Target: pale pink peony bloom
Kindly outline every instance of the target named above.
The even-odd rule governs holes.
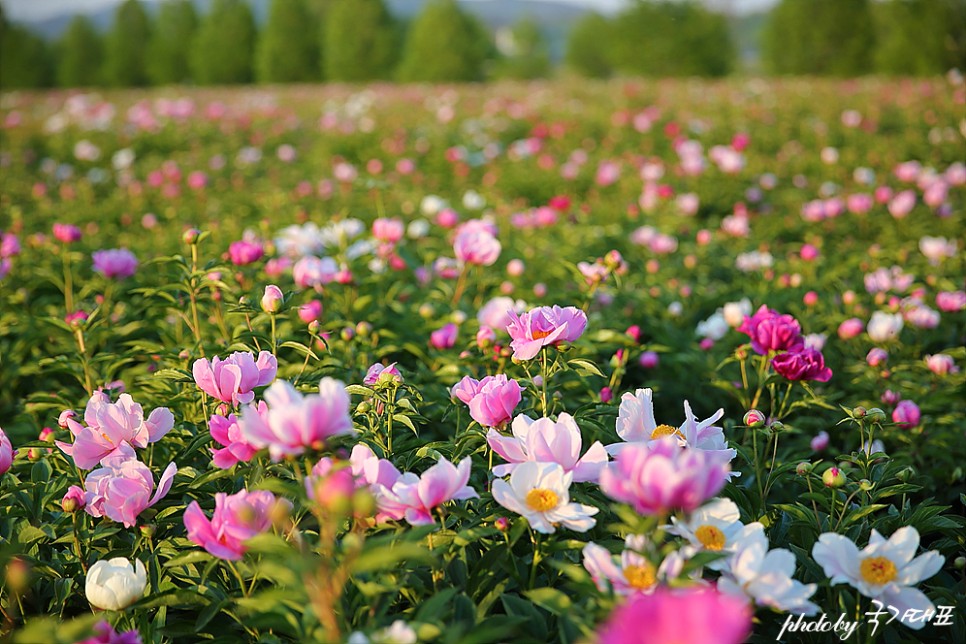
[[[516,407],[521,401],[523,389],[516,380],[509,379],[503,373],[486,377],[479,381],[467,376],[452,388],[452,395],[468,405],[471,417],[483,427],[500,427],[509,422]]]
[[[886,363],[888,359],[888,352],[882,348],[874,347],[867,353],[866,361],[869,366],[874,368]]]
[[[93,270],[110,279],[123,279],[134,275],[138,266],[138,261],[134,254],[125,248],[94,251],[92,255],[93,263]]]
[[[471,458],[466,456],[456,467],[443,457],[420,476],[408,472],[400,476],[390,488],[376,485],[371,487],[378,506],[381,511],[394,518],[404,518],[411,526],[434,524],[433,510],[448,501],[478,498],[477,492],[467,485],[470,476]]]
[[[652,592],[658,588],[660,582],[677,578],[683,569],[684,559],[679,553],[675,552],[668,555],[657,568],[641,553],[646,551],[648,541],[645,535],[631,535],[626,536],[624,550],[618,555],[614,555],[608,550],[592,542],[586,544],[582,551],[583,564],[600,592],[607,592],[611,587],[616,594],[624,596]]]
[[[717,452],[681,447],[673,436],[648,444],[631,444],[622,449],[613,462],[606,465],[600,475],[600,488],[606,495],[620,502],[630,504],[639,513],[649,515],[665,515],[674,510],[692,511],[721,490],[730,475],[729,458]]]
[[[246,551],[245,541],[268,530],[272,524],[271,516],[277,503],[292,505],[286,500],[279,500],[270,492],[265,490],[250,492],[243,490],[235,494],[229,495],[220,492],[215,495],[215,507],[211,520],[206,516],[197,501],[191,502],[185,510],[183,519],[189,540],[202,547],[212,555],[221,559],[232,561],[241,559]]]
[[[587,318],[584,312],[572,306],[564,308],[555,305],[535,308],[521,315],[511,312],[509,322],[506,329],[512,339],[511,346],[514,350],[513,357],[522,360],[529,360],[536,356],[544,346],[555,345],[562,342],[573,342],[583,334],[587,324]]]
[[[301,258],[294,265],[292,270],[294,282],[301,288],[319,288],[336,280],[341,267],[330,257],[320,258],[310,255]]]
[[[638,594],[617,608],[598,632],[597,644],[709,644],[741,644],[752,631],[752,610],[746,600],[721,593],[711,588],[674,589],[662,587],[651,594]]]
[[[572,474],[574,482],[596,481],[602,468],[608,461],[607,453],[600,441],[595,441],[581,457],[582,441],[581,432],[572,416],[561,412],[556,422],[549,418],[532,419],[524,415],[517,416],[512,423],[512,437],[504,436],[494,429],[490,429],[486,436],[488,445],[500,456],[510,463],[503,465],[498,465],[493,468],[494,475],[500,477],[510,474],[521,464],[526,462],[555,463],[561,466],[566,473]]]
[[[403,237],[405,230],[404,222],[397,218],[379,218],[374,221],[372,227],[372,235],[378,240],[387,243],[394,244],[399,242]]]
[[[489,327],[495,330],[505,330],[507,325],[511,320],[510,312],[521,313],[526,310],[526,306],[524,302],[520,300],[515,300],[509,297],[495,297],[487,302],[482,306],[477,314],[477,319],[480,325]]]
[[[320,449],[329,438],[355,432],[349,411],[350,399],[342,382],[326,377],[319,383],[319,394],[302,395],[289,383],[281,379],[265,390],[264,397],[269,409],[264,415],[256,408],[250,405],[243,408],[240,422],[241,434],[248,443],[258,449],[268,448],[272,459],[276,462],[287,456],[296,456],[302,454],[306,448]]]
[[[940,354],[928,355],[924,359],[927,366],[934,374],[941,376],[958,373],[959,369],[955,364],[954,360],[950,355],[941,353]]]
[[[909,429],[919,424],[921,417],[921,413],[919,407],[913,402],[909,400],[900,400],[893,411],[892,416],[893,421],[897,423],[900,428]]]
[[[896,194],[889,202],[887,206],[890,213],[894,218],[899,219],[906,217],[916,205],[916,196],[914,191],[910,190],[905,190]]]
[[[956,312],[966,310],[966,291],[945,291],[937,293],[935,300],[937,306],[941,311],[948,312]]]
[[[370,366],[362,383],[367,386],[372,386],[381,381],[393,380],[398,384],[403,384],[403,378],[395,362],[388,365],[384,365],[377,363]]]
[[[178,468],[173,462],[169,464],[160,477],[156,491],[152,472],[149,467],[136,459],[132,448],[125,443],[120,446],[116,452],[103,459],[102,466],[89,474],[85,480],[85,511],[92,516],[99,517],[105,516],[114,521],[123,523],[127,527],[134,526],[139,514],[156,503],[168,493]]]
[[[840,339],[847,340],[856,337],[862,333],[866,325],[859,318],[851,318],[842,322],[839,326],[837,332]]]
[[[100,391],[94,391],[85,409],[84,420],[86,427],[69,416],[63,420],[75,438],[73,444],[56,441],[57,446],[72,458],[80,469],[90,469],[107,458],[116,454],[124,446],[142,448],[159,440],[173,428],[174,418],[170,410],[163,407],[157,408],[145,419],[141,405],[134,402],[130,394],[122,394],[116,403],[112,403],[108,395]]]
[[[195,382],[200,389],[217,400],[234,405],[251,403],[254,398],[253,390],[271,383],[275,378],[277,371],[277,358],[267,351],[261,351],[257,358],[250,352],[235,352],[225,359],[215,356],[210,360],[202,358],[195,361],[192,369]]]
[[[488,230],[464,227],[455,238],[453,247],[456,258],[466,264],[485,266],[490,266],[496,262],[502,249],[500,242]]]
[[[216,442],[223,446],[223,449],[212,449],[213,462],[215,466],[221,469],[229,469],[239,462],[248,462],[258,450],[246,440],[242,432],[235,414],[229,414],[227,417],[215,414],[209,419],[209,430],[212,437]],[[264,416],[268,409],[264,402],[259,402],[255,407],[256,412]]]

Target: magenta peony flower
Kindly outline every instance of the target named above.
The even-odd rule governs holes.
[[[312,300],[298,308],[298,315],[301,320],[307,324],[321,319],[323,311],[323,305],[321,301],[317,300]]]
[[[215,494],[215,508],[210,521],[201,509],[197,501],[193,501],[184,511],[184,522],[189,540],[205,549],[209,553],[218,558],[232,561],[241,559],[246,551],[245,541],[268,530],[272,526],[271,514],[276,503],[291,504],[286,500],[279,500],[270,492],[264,490],[251,492],[243,490],[235,494],[229,495],[222,493]]]
[[[265,391],[264,397],[269,409],[263,414],[255,407],[250,405],[243,408],[240,422],[241,434],[248,443],[258,449],[267,448],[273,460],[277,461],[286,456],[300,455],[308,448],[319,449],[331,437],[355,432],[349,412],[350,399],[342,382],[326,377],[319,383],[319,394],[303,396],[288,382],[281,380],[275,383]]]
[[[507,325],[506,329],[512,339],[511,346],[514,350],[513,357],[522,360],[529,360],[536,356],[544,346],[556,345],[562,342],[573,342],[583,334],[587,324],[586,314],[581,310],[571,306],[564,308],[555,305],[551,307],[538,307],[520,315],[510,311],[510,321]]]
[[[902,428],[909,429],[919,424],[921,417],[921,413],[919,407],[913,402],[909,400],[900,400],[893,411],[892,416],[893,421],[897,423]]]
[[[454,241],[454,253],[457,259],[466,264],[485,266],[490,266],[496,262],[502,249],[500,242],[487,230],[480,228],[464,228],[457,235]]]
[[[809,380],[823,382],[827,382],[832,376],[832,370],[824,365],[824,357],[820,351],[809,348],[805,348],[799,351],[789,351],[778,355],[772,359],[772,365],[776,372],[786,378],[793,381]]]
[[[2,429],[0,427],[0,475],[5,474],[11,467],[13,460],[13,450],[11,442]]]
[[[430,338],[430,345],[435,348],[440,350],[451,348],[455,345],[458,331],[458,327],[454,323],[449,323],[431,333]]]
[[[112,403],[109,397],[101,391],[94,391],[85,409],[84,420],[86,427],[71,417],[65,419],[66,426],[74,436],[73,444],[57,441],[57,445],[63,452],[72,457],[76,465],[82,469],[90,469],[116,453],[124,446],[142,448],[159,440],[173,428],[174,418],[170,410],[164,407],[155,408],[145,421],[142,406],[134,401],[129,394],[122,394],[116,403]]]
[[[277,358],[267,351],[261,351],[257,358],[250,352],[235,352],[225,359],[215,356],[211,360],[200,358],[194,362],[192,371],[197,386],[205,392],[220,401],[237,405],[251,403],[254,398],[253,390],[257,387],[265,386],[274,380],[277,372]]]
[[[212,437],[216,442],[223,446],[223,449],[212,448],[213,465],[221,469],[229,469],[239,462],[248,462],[258,450],[246,440],[242,433],[235,414],[229,414],[227,417],[215,414],[209,420],[209,430]],[[255,407],[256,412],[264,416],[268,409],[264,402],[259,402]]]
[[[751,339],[751,344],[754,351],[762,355],[766,354],[772,351],[791,351],[801,348],[804,344],[799,323],[791,315],[781,314],[762,305],[753,316],[745,316],[742,323],[737,330],[748,335]]]
[[[452,390],[453,395],[468,405],[471,417],[483,427],[501,427],[511,420],[514,410],[521,400],[523,390],[516,380],[509,379],[503,373],[495,376],[486,376],[480,382],[468,376],[455,385]]]
[[[169,464],[162,474],[156,492],[151,496],[154,486],[153,475],[149,467],[136,459],[132,448],[125,443],[113,454],[103,459],[102,466],[89,474],[85,481],[85,511],[95,517],[105,516],[114,521],[121,522],[127,527],[135,525],[138,515],[146,509],[156,503],[168,493],[178,468],[173,462]]]
[[[437,507],[451,500],[463,500],[478,497],[477,491],[467,485],[470,476],[471,458],[466,456],[456,467],[443,457],[420,476],[408,472],[399,477],[390,489],[377,485],[371,487],[380,511],[395,518],[404,518],[411,525],[429,525],[434,523],[432,512]]]
[[[264,247],[261,242],[254,240],[247,240],[243,239],[230,244],[228,252],[231,262],[237,266],[242,266],[251,264],[261,259],[264,255]]]
[[[135,255],[125,248],[94,251],[92,255],[93,265],[93,270],[110,279],[123,279],[134,275],[138,266],[138,261]]]
[[[118,633],[108,621],[104,620],[97,623],[93,628],[95,635],[91,637],[77,642],[76,644],[142,644],[142,640],[137,630],[131,630]]]
[[[693,511],[722,489],[730,474],[729,457],[715,452],[679,446],[677,439],[671,436],[648,444],[631,443],[625,446],[611,463],[605,465],[600,475],[600,488],[608,496],[618,501],[632,505],[639,513],[647,515],[664,515],[674,510]]]
[[[673,589],[661,587],[650,594],[637,594],[625,603],[617,607],[598,633],[597,644],[705,644],[741,644],[752,631],[752,610],[746,600],[724,594],[707,587],[695,587],[687,589]]]
[[[80,228],[74,225],[61,223],[53,223],[53,236],[59,241],[65,244],[73,243],[80,240],[82,236]]]

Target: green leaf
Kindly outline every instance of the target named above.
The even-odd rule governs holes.
[[[561,591],[553,588],[545,587],[527,591],[523,594],[536,604],[541,607],[556,615],[561,615],[568,611],[572,605],[571,599]]]
[[[576,370],[581,375],[593,375],[601,377],[605,377],[604,375],[594,363],[584,359],[572,359],[567,362],[567,364]]]

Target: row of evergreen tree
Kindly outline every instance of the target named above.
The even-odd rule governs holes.
[[[391,16],[383,0],[271,0],[266,23],[259,30],[247,0],[214,0],[205,16],[199,16],[191,0],[164,0],[154,16],[137,0],[127,0],[117,8],[112,27],[103,36],[86,17],[76,16],[58,42],[49,43],[22,27],[7,23],[0,8],[0,87],[146,86],[183,83],[216,84],[389,80],[439,82],[481,80],[488,76],[535,78],[551,72],[548,49],[536,25],[527,20],[513,29],[511,51],[499,56],[487,30],[453,0],[429,0],[410,25]],[[966,69],[966,0],[783,0],[769,13],[762,43],[763,68],[777,74],[938,74],[955,67]],[[591,13],[577,22],[569,34],[565,59],[568,67],[584,75],[722,76],[735,69],[736,53],[729,19],[694,0],[631,0],[622,12],[610,18]]]

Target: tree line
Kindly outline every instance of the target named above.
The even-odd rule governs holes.
[[[548,47],[537,25],[526,18],[509,31],[509,44],[498,49],[486,28],[453,0],[429,0],[409,24],[391,15],[383,0],[271,0],[266,23],[259,28],[246,0],[214,0],[205,16],[200,16],[191,0],[164,0],[154,16],[137,0],[127,0],[117,8],[111,27],[102,35],[86,16],[75,16],[61,37],[52,43],[5,19],[0,5],[0,87],[122,87],[177,84],[218,85],[223,84],[393,80],[412,82],[478,81],[490,77],[536,78],[552,74]],[[966,0],[782,0],[769,14],[760,42],[764,70],[778,74],[860,75],[870,73],[901,74],[935,74],[966,65]],[[737,57],[730,19],[693,0],[634,0],[612,18],[590,13],[575,23],[569,34],[564,61],[566,68],[586,76],[634,75],[655,76],[723,76],[735,70]]]

